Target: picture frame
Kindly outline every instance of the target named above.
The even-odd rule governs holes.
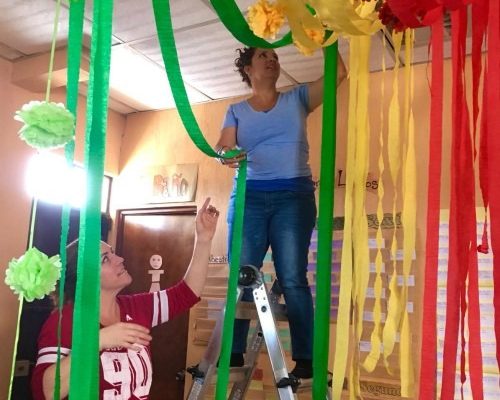
[[[151,167],[147,174],[149,193],[147,203],[191,202],[195,201],[198,173],[198,164],[181,164],[158,166]]]

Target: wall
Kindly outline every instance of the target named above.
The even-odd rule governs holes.
[[[224,254],[226,230],[225,222],[225,207],[232,183],[232,177],[233,171],[221,165],[213,159],[208,157],[198,150],[187,135],[175,110],[168,110],[157,112],[148,112],[132,114],[127,117],[127,124],[122,144],[122,149],[120,161],[120,174],[114,185],[113,208],[125,208],[144,205],[143,200],[143,193],[138,193],[135,184],[137,175],[142,174],[148,167],[156,165],[170,165],[182,163],[199,163],[199,168],[196,201],[200,206],[206,196],[210,196],[214,204],[222,210],[220,229],[217,233],[213,250],[214,254]],[[202,131],[206,134],[206,139],[212,146],[217,141],[221,122],[229,101],[219,101],[193,107]]]
[[[0,59],[0,120],[2,124],[2,133],[0,141],[0,298],[2,309],[0,324],[0,399],[6,399],[9,380],[18,306],[18,299],[3,282],[9,260],[21,256],[26,249],[28,237],[31,205],[31,199],[26,192],[24,178],[26,167],[29,159],[37,152],[18,138],[17,132],[22,125],[13,119],[14,113],[25,103],[31,100],[40,100],[44,99],[44,94],[30,92],[12,85],[10,81],[13,65],[5,60]],[[125,118],[121,115],[110,111],[108,123],[107,152],[105,168],[108,173],[115,175],[119,172],[119,154],[121,139],[125,126]],[[83,151],[85,99],[81,97],[79,101],[76,150],[75,160],[81,162],[83,158]],[[63,91],[57,90],[52,95],[51,100],[64,102],[65,95]]]

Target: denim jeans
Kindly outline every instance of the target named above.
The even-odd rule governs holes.
[[[312,233],[316,219],[316,206],[313,192],[276,191],[272,192],[258,191],[247,191],[244,219],[241,260],[241,265],[252,264],[260,269],[269,246],[271,246],[276,275],[284,296],[289,320],[293,359],[312,359],[313,323],[313,303],[310,289],[307,279],[308,251]],[[243,353],[246,349],[246,343],[249,327],[249,320],[236,319],[235,323],[232,353]],[[230,243],[234,216],[234,192],[230,200],[228,213],[229,237]],[[242,301],[252,301],[252,292],[249,288],[243,293]]]

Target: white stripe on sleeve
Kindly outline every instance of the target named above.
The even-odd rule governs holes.
[[[54,364],[52,363],[56,363],[57,359],[57,353],[49,353],[51,354],[46,354],[39,357],[38,357],[36,365],[47,363]],[[63,360],[66,356],[66,355],[61,354],[61,360]]]
[[[169,316],[168,297],[166,291],[167,290],[163,290],[159,292],[161,305],[161,323],[167,322],[169,320]]]
[[[158,306],[159,301],[158,296],[158,292],[154,292],[153,299],[153,312],[152,327],[154,327],[158,325],[158,310],[159,304]]]
[[[44,347],[39,350],[38,355],[39,356],[46,353],[57,353],[57,347]],[[67,355],[70,353],[70,349],[61,347],[61,354]]]

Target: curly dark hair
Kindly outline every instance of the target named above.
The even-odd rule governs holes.
[[[242,81],[246,83],[251,88],[251,83],[250,79],[248,75],[244,69],[245,67],[251,65],[253,56],[254,56],[256,49],[255,47],[244,47],[236,50],[240,55],[235,59],[234,63],[238,71],[242,78]]]

